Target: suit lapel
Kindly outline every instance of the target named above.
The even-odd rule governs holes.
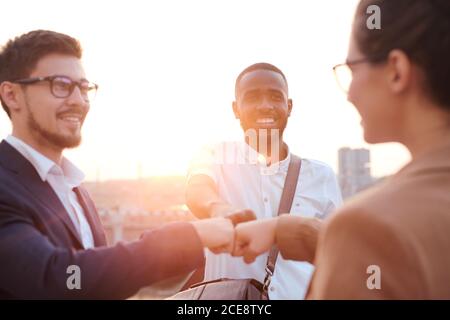
[[[19,152],[6,142],[2,141],[0,144],[0,160],[3,166],[18,174],[18,180],[29,190],[31,194],[60,219],[76,241],[78,246],[83,247],[80,236],[63,205],[50,185],[46,182],[42,181],[35,169],[29,161],[22,156]]]
[[[86,218],[90,226],[93,235],[94,241],[95,246],[102,246],[106,245],[106,240],[101,222],[99,218],[95,208],[92,203],[86,191],[82,187],[78,187],[73,189],[77,196],[79,202],[83,209]]]

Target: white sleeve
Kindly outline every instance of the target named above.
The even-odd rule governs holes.
[[[325,193],[328,200],[327,204],[324,211],[324,218],[327,217],[335,211],[338,207],[342,205],[343,201],[340,188],[338,183],[337,178],[333,170],[330,167],[328,171],[328,176],[325,183]]]
[[[194,175],[204,175],[208,176],[213,179],[215,183],[217,183],[217,179],[214,168],[215,166],[215,146],[205,146],[199,151],[195,154],[189,165],[188,173],[187,178],[187,183]]]

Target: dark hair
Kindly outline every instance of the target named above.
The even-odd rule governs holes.
[[[0,84],[5,81],[11,81],[27,77],[30,75],[40,59],[49,54],[54,53],[65,54],[81,58],[82,52],[80,43],[75,39],[65,34],[44,30],[35,30],[22,35],[8,41],[0,50]],[[0,98],[3,108],[10,118],[10,112],[4,101]]]
[[[357,8],[353,28],[356,43],[360,51],[373,63],[380,63],[379,56],[386,58],[392,49],[401,49],[414,63],[420,67],[425,77],[425,87],[432,100],[450,111],[450,0],[361,0]],[[370,30],[366,25],[368,15],[366,11],[369,5],[376,5],[380,8],[381,18],[381,29]]]
[[[237,91],[238,85],[243,76],[248,73],[253,71],[260,70],[266,70],[273,71],[280,74],[284,80],[287,86],[287,80],[285,76],[281,70],[275,66],[271,64],[267,63],[256,63],[244,69],[238,76],[235,83],[235,94],[237,97]]]

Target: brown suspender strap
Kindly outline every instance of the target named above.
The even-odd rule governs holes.
[[[296,189],[301,167],[301,159],[297,156],[291,153],[291,157],[281,197],[278,211],[278,215],[287,213],[290,213],[291,208],[293,201]],[[274,272],[275,266],[279,251],[278,247],[275,245],[273,245],[269,253],[266,265],[266,275],[264,281],[263,291],[262,294],[267,295],[271,279]]]

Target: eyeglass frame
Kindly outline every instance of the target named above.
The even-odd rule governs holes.
[[[50,82],[50,91],[54,97],[63,99],[69,97],[73,92],[76,85],[79,89],[81,93],[83,89],[81,85],[88,83],[88,92],[93,89],[97,92],[99,86],[96,84],[86,79],[83,79],[79,81],[76,81],[67,76],[61,75],[52,75],[54,76],[38,77],[19,79],[10,82],[23,85],[31,85],[39,82],[46,81]],[[67,95],[65,96],[56,95],[53,88],[54,85],[53,82],[56,78],[62,78],[70,81],[69,89]],[[85,98],[83,94],[81,94],[85,102],[90,102],[89,96]]]
[[[337,75],[336,69],[343,66],[346,66],[350,68],[351,66],[363,63],[379,63],[386,59],[387,54],[382,54],[384,55],[379,55],[368,57],[366,57],[350,61],[346,61],[346,62],[335,65],[332,69],[335,76],[335,78],[339,86],[344,92],[348,93],[348,88],[346,91],[342,86],[338,76]]]

